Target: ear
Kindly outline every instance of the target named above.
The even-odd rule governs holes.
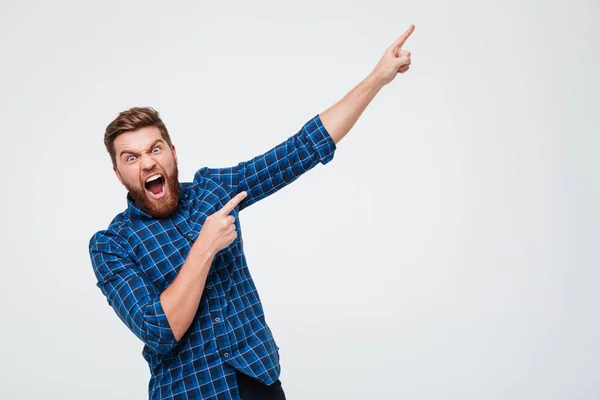
[[[117,168],[113,166],[113,170],[115,173],[121,184],[125,185],[120,175],[120,173],[119,173]]]
[[[176,152],[176,149],[174,145],[171,145],[171,149],[175,160],[176,165],[178,164],[178,160]]]

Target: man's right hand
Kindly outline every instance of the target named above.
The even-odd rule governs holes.
[[[238,194],[233,198],[222,208],[206,218],[197,240],[193,246],[194,250],[207,253],[213,256],[218,252],[231,244],[237,236],[235,225],[235,218],[229,213],[248,195],[245,191]]]
[[[234,217],[228,214],[247,196],[247,192],[241,192],[229,201],[224,207],[208,217],[205,222],[196,241],[193,245],[187,258],[174,280],[160,295],[160,300],[171,329],[176,340],[180,340],[188,329],[194,318],[206,283],[207,276],[216,253],[231,244],[237,236]]]

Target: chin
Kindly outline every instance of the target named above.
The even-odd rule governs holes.
[[[149,201],[147,213],[156,218],[165,218],[171,215],[177,210],[179,197],[178,196],[174,196],[170,193],[163,193],[159,199],[154,198],[149,196]]]
[[[130,192],[131,196],[144,212],[155,218],[165,218],[173,214],[177,209],[179,201],[179,185],[177,184],[175,190],[165,185],[160,193],[150,195],[148,191],[144,188],[142,192]]]

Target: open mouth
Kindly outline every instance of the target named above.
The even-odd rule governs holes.
[[[150,198],[157,200],[163,197],[166,193],[165,186],[165,178],[160,174],[155,174],[147,179],[145,184],[145,188],[148,195]]]

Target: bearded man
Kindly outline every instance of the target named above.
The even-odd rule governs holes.
[[[325,164],[332,160],[337,143],[347,134],[375,95],[399,74],[406,72],[411,64],[411,54],[401,48],[414,29],[412,24],[386,51],[372,72],[341,100],[324,112],[310,119],[296,134],[264,154],[229,168],[201,168],[195,174],[192,182],[178,182],[177,153],[166,127],[154,109],[136,107],[122,112],[107,126],[104,142],[117,177],[127,190],[127,209],[116,216],[107,228],[94,234],[89,243],[89,251],[98,286],[117,315],[144,344],[143,355],[149,365],[151,376],[148,389],[150,399],[286,399],[281,383],[279,349],[266,322],[261,302],[246,262],[238,215],[243,209],[274,193],[320,163]]]

